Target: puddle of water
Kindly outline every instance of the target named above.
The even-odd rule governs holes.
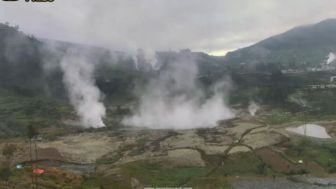
[[[296,133],[302,135],[318,138],[322,138],[326,139],[327,138],[331,138],[331,137],[327,132],[325,128],[321,126],[313,124],[307,124],[297,127],[292,127],[285,129],[288,131]]]

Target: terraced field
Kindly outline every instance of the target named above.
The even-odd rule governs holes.
[[[52,188],[54,178],[59,184],[73,188],[97,188],[102,186],[106,188],[113,186],[119,188],[139,188],[155,186],[164,186],[169,187],[186,186],[210,188],[245,188],[250,184],[256,188],[274,184],[281,186],[285,183],[289,186],[306,186],[302,184],[297,184],[285,179],[297,175],[312,175],[309,177],[330,177],[333,170],[334,160],[327,160],[334,157],[334,139],[323,140],[311,139],[305,143],[306,138],[298,136],[287,131],[286,127],[301,124],[297,123],[278,125],[269,125],[263,121],[251,117],[242,119],[229,120],[214,128],[208,129],[182,130],[154,130],[130,128],[124,128],[64,135],[52,140],[42,139],[36,143],[39,158],[31,164],[47,169],[47,174],[39,178],[40,188]],[[30,165],[28,157],[29,143],[21,138],[3,141],[1,144],[9,143],[16,146],[15,157],[12,161],[14,175],[9,182],[10,186],[30,186]],[[24,163],[25,170],[15,170],[13,166],[19,163]],[[333,122],[321,123],[325,125],[328,131],[332,131]],[[322,153],[322,157],[313,154]],[[70,174],[63,178],[62,174]],[[245,181],[237,184],[237,180]],[[265,179],[259,182],[254,181],[260,179]]]

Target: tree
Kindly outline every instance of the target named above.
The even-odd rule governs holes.
[[[29,140],[29,152],[30,158],[32,165],[32,171],[35,167],[35,166],[33,162],[32,147],[32,139],[38,135],[38,132],[35,127],[31,124],[29,124],[27,130],[27,136]],[[35,158],[37,158],[37,154],[36,139],[34,144],[35,148]],[[34,177],[32,174],[32,183],[34,187]],[[37,185],[35,185],[36,187],[37,189]]]
[[[28,124],[27,132],[27,136],[30,140],[37,136],[38,134],[37,130],[35,128],[31,123],[29,126]]]

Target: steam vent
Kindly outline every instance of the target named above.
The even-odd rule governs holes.
[[[0,189],[219,189],[336,189],[336,0],[293,0],[289,1],[269,0],[248,1],[236,0],[112,0],[108,1],[14,0],[2,0],[0,4]]]

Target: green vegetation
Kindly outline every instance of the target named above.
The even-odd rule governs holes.
[[[191,181],[190,184],[194,189],[232,189],[232,188],[231,184],[227,181],[227,178],[218,176],[219,177],[206,177],[196,178]]]
[[[46,97],[42,96],[29,97],[16,94],[8,91],[0,90],[0,136],[4,137],[21,136],[25,135],[27,126],[32,125],[37,128],[43,128],[45,127],[59,125],[62,117],[71,115],[72,110],[70,106],[56,99]]]
[[[301,159],[305,160],[314,161],[321,165],[323,167],[329,172],[332,173],[336,173],[336,144],[335,142],[331,142],[321,143],[315,142],[308,139],[303,139],[298,142],[299,143],[291,144],[288,148],[288,149],[286,153],[291,157],[295,158],[296,159]]]
[[[335,120],[336,118],[335,114],[330,113],[332,112],[327,112],[318,114],[313,112],[289,112],[288,110],[284,109],[273,109],[267,112],[262,115],[261,115],[265,120],[268,123],[272,125],[283,124],[293,122],[300,122],[305,123],[309,122],[325,120],[325,121],[330,120]]]
[[[122,179],[118,178],[117,179],[115,175],[110,175],[109,177],[105,177],[97,175],[89,178],[87,178],[85,179],[80,188],[83,189],[93,189],[110,188],[112,187],[118,189],[132,189],[131,185],[130,180],[129,178],[124,178]]]
[[[99,177],[89,177],[91,178],[86,178],[82,184],[81,187],[83,189],[99,189],[102,182],[101,180],[103,180]]]
[[[287,112],[280,110],[273,110],[269,112],[265,116],[264,114],[266,122],[270,124],[281,124],[294,121],[301,120],[298,117],[294,116],[289,112]]]
[[[213,169],[215,165],[208,165],[204,167],[173,167],[166,164],[156,162],[142,161],[132,162],[122,166],[122,174],[127,176],[129,178],[135,178],[137,179],[146,186],[159,187],[165,186],[166,187],[176,187],[182,184],[198,188],[219,188],[221,187],[225,189],[230,188],[230,185],[225,178],[228,176],[235,176],[239,175],[243,176],[254,175],[265,175],[273,173],[261,160],[252,153],[238,153],[240,154],[235,154],[224,159],[223,165],[221,166],[214,172],[211,175],[207,176]],[[214,182],[207,182],[210,180]]]
[[[336,38],[332,34],[336,29],[335,27],[336,21],[335,19],[328,19],[314,25],[294,28],[286,32],[266,39],[249,47],[243,48],[233,52],[228,53],[225,60],[235,66],[239,66],[244,70],[254,71],[258,68],[258,71],[269,71],[272,69],[272,65],[280,69],[303,69],[307,67],[318,67],[325,59],[329,52],[335,52],[336,46]],[[239,63],[245,63],[245,66],[240,66]]]
[[[11,175],[13,174],[10,165],[11,167],[12,158],[16,150],[16,146],[15,145],[7,144],[3,147],[2,151],[2,155],[6,158],[6,161],[1,162],[0,169],[0,179],[5,182],[6,188],[8,188],[8,182],[10,178]]]
[[[123,166],[124,174],[131,176],[129,177],[134,177],[138,179],[143,183],[149,186],[156,187],[163,187],[161,186],[170,187],[176,187],[188,180],[188,179],[205,175],[211,168],[205,167],[169,167],[169,165],[148,162],[146,161],[137,161],[139,162],[134,162],[127,164]]]
[[[319,31],[324,31],[317,37],[313,25],[311,30],[295,29],[294,33],[289,32],[263,41],[253,46],[230,53],[224,58],[212,57],[203,53],[181,52],[161,52],[157,54],[158,62],[162,64],[162,69],[166,69],[168,64],[186,55],[192,56],[199,66],[198,84],[204,89],[207,96],[211,94],[210,86],[226,76],[231,76],[233,87],[228,96],[231,105],[237,105],[238,109],[247,107],[252,100],[266,106],[266,112],[260,116],[269,124],[273,125],[294,122],[308,122],[320,120],[336,120],[336,93],[335,89],[315,90],[307,89],[310,85],[330,83],[330,77],[335,75],[335,71],[308,72],[306,68],[320,67],[329,52],[335,52],[335,27],[331,30],[327,25],[336,24],[335,20],[319,23]],[[43,48],[43,42],[22,33],[16,27],[0,24],[0,137],[14,137],[27,135],[30,139],[37,135],[36,130],[50,129],[45,138],[52,138],[56,136],[66,134],[67,130],[62,128],[62,119],[73,116],[73,110],[66,100],[66,94],[62,79],[62,71],[56,66],[68,47],[83,47],[79,45],[59,42],[57,53],[51,52]],[[218,155],[210,156],[202,154],[202,158],[207,163],[205,167],[173,167],[169,165],[144,161],[131,162],[120,167],[120,175],[97,175],[84,179],[81,188],[88,189],[95,189],[112,186],[119,189],[130,188],[132,178],[135,178],[147,186],[176,187],[186,183],[194,188],[230,188],[227,177],[241,176],[270,175],[275,173],[252,152],[231,155],[225,158],[220,166],[212,172],[222,157]],[[96,64],[94,75],[96,84],[105,96],[104,103],[108,108],[105,122],[109,125],[114,125],[113,129],[120,125],[119,120],[126,114],[130,113],[129,104],[137,101],[134,89],[140,91],[152,77],[156,77],[159,72],[151,71],[146,63],[140,66],[139,70],[135,70],[133,59],[119,52],[108,52],[99,48],[93,50]],[[315,161],[331,173],[336,173],[336,143],[319,143],[304,139],[297,143],[290,144],[286,153],[290,159],[310,161]],[[13,170],[6,161],[0,167],[0,179],[7,181],[16,181],[24,178],[30,182],[30,170]],[[63,187],[75,178],[70,177],[65,179],[64,172],[46,175],[47,182],[57,188]],[[111,165],[122,156],[123,148],[97,161],[97,166],[103,166]],[[5,146],[2,153],[8,161],[16,149],[12,146]],[[291,74],[284,74],[281,69],[295,69],[303,72]],[[138,141],[137,145],[145,147],[145,141]],[[80,185],[82,178],[77,178],[78,182],[73,185]],[[46,72],[48,66],[55,67]],[[203,134],[206,130],[200,130],[199,135]],[[125,145],[127,149],[133,148]],[[136,156],[139,151],[134,151]]]
[[[219,167],[216,172],[213,173],[213,176],[217,175],[218,176],[233,176],[242,175],[240,176],[247,175],[264,175],[271,174],[272,171],[254,154],[251,152],[247,152],[243,153],[233,154],[229,156],[223,161],[223,165]]]

